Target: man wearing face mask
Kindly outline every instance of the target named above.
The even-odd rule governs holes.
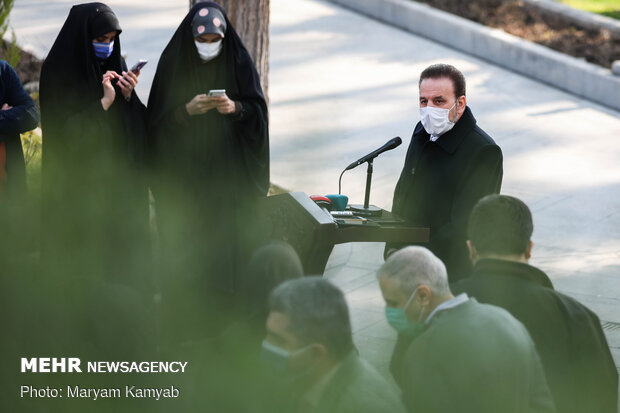
[[[400,335],[393,355],[391,368],[395,379],[401,388],[405,407],[411,412],[474,412],[478,413],[515,412],[555,412],[554,404],[534,345],[525,327],[505,310],[490,305],[482,304],[464,294],[454,297],[449,288],[445,265],[425,247],[409,246],[391,255],[378,272],[378,279],[386,305],[386,315],[388,322]]]
[[[466,243],[466,227],[469,214],[476,202],[485,195],[499,192],[502,179],[502,154],[498,145],[478,126],[471,110],[467,105],[465,79],[462,73],[452,65],[437,64],[427,67],[421,74],[419,84],[420,122],[416,125],[401,174],[395,189],[392,211],[413,225],[430,226],[430,240],[427,247],[441,259],[446,265],[451,282],[466,277],[471,270]],[[386,257],[404,245],[388,243],[385,250]]]
[[[283,283],[272,292],[269,301],[270,312],[266,323],[267,335],[263,343],[262,356],[266,369],[273,377],[281,393],[287,395],[286,400],[280,397],[271,397],[272,405],[266,406],[265,411],[291,412],[340,413],[394,413],[405,412],[395,390],[376,370],[360,358],[353,344],[348,308],[342,292],[328,281],[318,277],[306,277]]]

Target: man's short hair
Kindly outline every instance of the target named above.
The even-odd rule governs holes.
[[[320,343],[325,346],[332,357],[337,360],[342,360],[353,349],[352,332],[348,308],[343,293],[329,281],[317,276],[286,281],[274,289],[270,296],[269,303],[270,310],[286,315],[290,319],[288,330],[304,344]]]
[[[240,292],[241,298],[246,304],[250,311],[259,313],[259,318],[266,319],[267,303],[269,295],[274,288],[286,280],[300,278],[304,275],[302,263],[298,255],[292,246],[285,241],[277,240],[273,240],[268,243],[258,248],[253,254],[249,262],[244,285]]]
[[[408,246],[392,254],[378,271],[377,278],[381,279],[383,277],[394,280],[399,289],[406,295],[411,295],[416,287],[421,284],[427,285],[434,294],[443,297],[450,294],[449,286],[446,268],[443,262],[428,249],[420,246]]]
[[[468,228],[468,237],[479,255],[493,254],[498,255],[519,255],[526,252],[533,232],[533,224],[531,212],[525,203],[515,197],[504,195],[493,194],[483,198],[475,205],[470,216]]]
[[[448,78],[452,81],[455,97],[466,96],[466,83],[465,78],[461,71],[449,64],[435,64],[424,69],[420,75],[419,87],[424,79],[429,79]]]

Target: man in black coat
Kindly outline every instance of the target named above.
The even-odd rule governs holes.
[[[616,412],[618,391],[618,374],[598,317],[590,310],[572,298],[555,291],[549,277],[542,271],[528,264],[533,244],[530,239],[533,229],[532,217],[528,207],[521,201],[510,196],[490,195],[481,200],[474,208],[469,223],[467,242],[474,265],[472,276],[451,286],[455,293],[465,292],[482,302],[502,307],[525,325],[537,347],[556,406],[558,413],[587,412],[591,413]]]
[[[26,169],[20,134],[38,127],[39,114],[34,102],[24,89],[16,72],[7,62],[0,60],[0,234],[0,268],[5,268],[2,263],[5,259],[12,259],[22,254],[32,252],[34,230],[32,205],[29,201],[26,183]]]
[[[0,200],[16,196],[23,196],[26,190],[25,168],[24,157],[20,138],[20,134],[36,128],[39,121],[38,111],[32,99],[24,89],[14,69],[6,61],[0,61],[0,186]]]
[[[442,64],[435,64],[426,69],[420,74],[419,91],[421,121],[416,125],[401,174],[394,193],[393,211],[412,225],[430,226],[430,242],[426,246],[446,264],[450,280],[454,281],[467,275],[471,268],[466,247],[466,227],[469,214],[477,201],[485,195],[499,192],[502,178],[502,154],[498,145],[476,124],[476,120],[467,104],[465,81],[463,74],[453,66]],[[405,245],[387,243],[386,256]]]

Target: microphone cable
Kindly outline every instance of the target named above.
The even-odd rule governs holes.
[[[345,168],[340,175],[339,180],[339,191],[338,193],[340,196],[341,192],[341,182],[343,174],[345,173],[347,169]]]

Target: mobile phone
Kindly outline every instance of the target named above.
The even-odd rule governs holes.
[[[210,89],[207,95],[209,97],[218,97],[224,95],[226,91],[225,89]]]
[[[135,73],[143,68],[148,62],[148,60],[142,59],[141,59],[129,70],[134,73]]]

